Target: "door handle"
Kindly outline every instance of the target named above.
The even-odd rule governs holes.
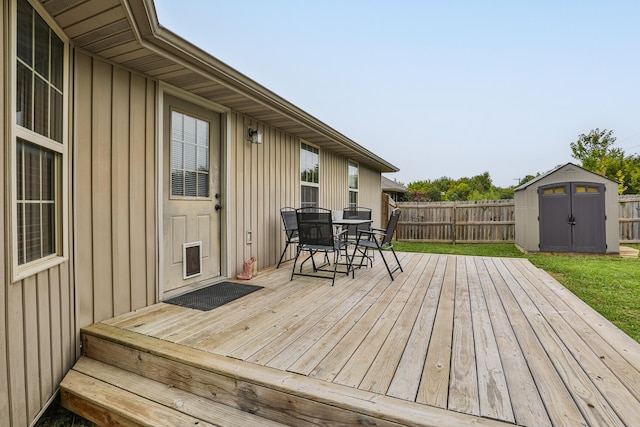
[[[221,205],[217,204],[215,206],[215,210],[218,211],[222,209]]]

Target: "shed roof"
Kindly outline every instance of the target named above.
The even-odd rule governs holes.
[[[405,193],[409,190],[403,185],[382,175],[381,176],[381,187],[382,191],[386,192],[390,192]]]
[[[597,177],[601,180],[607,180],[616,183],[618,182],[609,178],[598,174],[594,172],[581,167],[570,162],[567,163],[562,165],[557,166],[549,171],[521,185],[514,190],[515,192],[523,190],[545,178],[564,168],[568,166],[572,166],[581,170],[589,173]]]
[[[398,168],[306,112],[229,66],[159,24],[153,0],[40,0],[42,5],[69,37],[76,48],[84,50],[121,65],[228,107],[233,110],[310,142],[382,172],[398,172]]]

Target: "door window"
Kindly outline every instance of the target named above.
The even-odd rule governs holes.
[[[171,146],[171,193],[172,197],[196,198],[209,198],[210,194],[209,181],[209,123],[199,119],[177,111],[172,111]]]

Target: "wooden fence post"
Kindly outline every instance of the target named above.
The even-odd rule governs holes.
[[[452,208],[452,244],[456,244],[457,238],[457,229],[456,225],[457,219],[457,206],[456,202],[454,202]]]

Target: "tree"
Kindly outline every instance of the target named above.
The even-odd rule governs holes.
[[[625,158],[622,166],[621,177],[623,179],[617,179],[625,190],[622,194],[640,194],[640,155],[632,155]]]
[[[613,135],[613,131],[601,131],[597,128],[590,131],[588,135],[581,134],[576,142],[571,143],[572,156],[582,162],[582,167],[619,182],[618,188],[619,194],[640,194],[640,156],[625,156],[623,149],[612,147],[616,139]]]
[[[416,202],[453,201],[482,200],[491,200],[508,199],[513,198],[513,187],[505,188],[500,188],[493,185],[489,172],[485,172],[470,178],[466,177],[455,180],[448,177],[442,177],[433,181],[427,180],[419,181],[411,183],[407,186],[408,190],[408,200]]]
[[[583,134],[579,136],[577,141],[570,144],[572,155],[575,159],[580,160],[584,168],[615,180],[615,176],[620,169],[621,163],[624,158],[624,154],[622,150],[618,148],[613,148],[616,139],[613,135],[613,131],[604,129],[602,132],[598,127],[590,131],[587,135]]]
[[[519,180],[518,185],[519,186],[520,186],[534,179],[540,175],[539,171],[536,175],[530,175],[532,174],[527,175],[523,178]]]

